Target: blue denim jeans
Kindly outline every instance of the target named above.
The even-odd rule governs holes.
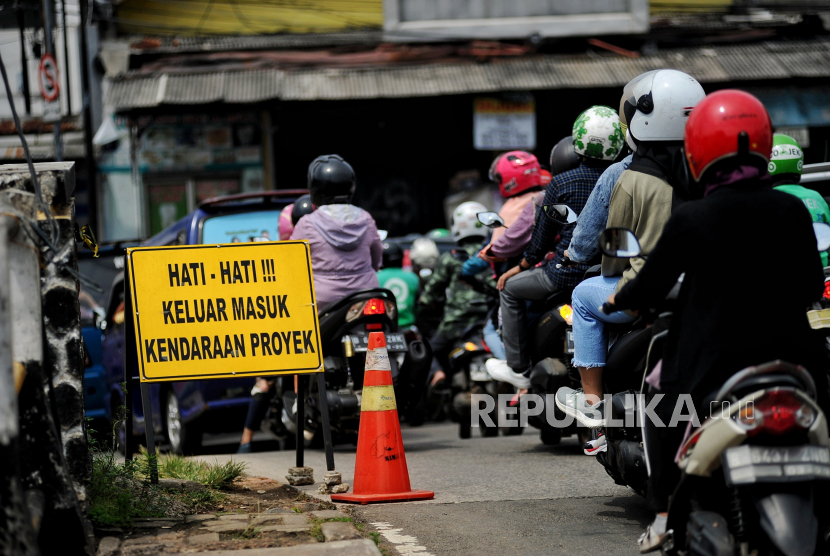
[[[483,337],[485,342],[489,348],[491,353],[494,358],[504,360],[506,356],[503,344],[500,336],[495,328],[491,319],[488,319],[483,331]]]
[[[574,344],[574,356],[572,364],[576,367],[604,367],[608,350],[608,335],[606,330],[605,323],[623,323],[632,322],[634,318],[623,312],[615,312],[608,316],[598,310],[610,294],[614,293],[619,277],[604,277],[600,276],[588,279],[580,283],[575,289],[572,296]]]

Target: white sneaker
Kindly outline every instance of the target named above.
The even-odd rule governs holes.
[[[580,423],[585,427],[594,428],[598,428],[604,426],[604,401],[600,401],[593,405],[589,404],[582,389],[575,390],[567,387],[560,387],[556,393],[555,400],[557,405],[565,414],[573,416]]]
[[[584,455],[594,455],[598,453],[607,451],[607,444],[605,436],[603,431],[597,431],[597,438],[592,439],[587,441],[583,447]]]
[[[495,380],[508,383],[520,389],[529,389],[531,385],[529,378],[520,373],[514,372],[512,368],[508,366],[505,360],[490,358],[485,362],[485,366],[490,376]]]

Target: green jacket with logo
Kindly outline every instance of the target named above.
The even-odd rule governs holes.
[[[377,273],[380,287],[388,289],[394,294],[397,302],[398,318],[398,324],[400,328],[407,328],[412,326],[415,321],[414,311],[416,302],[418,289],[420,284],[418,276],[414,273],[410,271],[406,271],[401,268],[384,268]]]
[[[467,259],[476,255],[480,249],[480,244],[470,242],[441,256],[430,278],[420,299],[420,303],[424,305],[436,304],[443,297],[446,289],[446,300],[443,317],[437,331],[449,337],[457,337],[468,327],[483,319],[488,311],[488,301],[486,295],[477,291],[465,281],[460,280],[462,266]],[[492,272],[489,268],[476,275],[476,279],[495,287]]]
[[[821,222],[830,224],[830,208],[822,196],[817,192],[799,185],[791,184],[793,185],[778,185],[774,189],[791,194],[802,200],[812,216],[814,222]],[[822,252],[821,257],[823,265],[828,267],[828,252]]]

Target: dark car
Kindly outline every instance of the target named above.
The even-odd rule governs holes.
[[[192,453],[200,448],[203,432],[242,431],[254,378],[241,378],[154,383],[149,386],[155,433],[164,435],[174,453]],[[278,224],[280,211],[308,191],[302,190],[280,190],[266,192],[241,194],[211,199],[202,203],[192,213],[146,241],[142,246],[161,246],[270,241],[279,239]],[[111,414],[117,416],[119,407],[125,404],[121,385],[124,381],[124,282],[123,273],[115,278],[107,308],[103,344],[103,360]],[[132,426],[134,435],[139,436],[145,433],[145,416],[138,390],[139,384],[136,380],[129,383],[133,389]],[[124,434],[122,429],[121,441],[123,445]]]
[[[85,400],[85,413],[87,418],[93,420],[93,429],[105,433],[106,423],[112,419],[110,397],[106,382],[103,364],[102,339],[102,326],[104,325],[105,309],[110,293],[110,286],[123,267],[124,247],[138,244],[138,242],[120,242],[115,244],[100,245],[97,258],[92,251],[81,248],[78,254],[78,266],[83,279],[79,295],[83,344],[85,357],[85,374],[84,378]]]

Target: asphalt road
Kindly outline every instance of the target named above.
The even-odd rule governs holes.
[[[575,438],[564,439],[559,447],[546,447],[539,441],[537,431],[528,428],[522,436],[486,438],[476,435],[466,441],[458,438],[456,424],[443,423],[414,428],[404,427],[402,432],[412,487],[436,491],[432,501],[362,506],[355,508],[359,515],[376,526],[401,554],[435,555],[454,554],[486,555],[523,554],[569,554],[582,553],[625,556],[637,554],[636,541],[650,517],[643,500],[629,489],[615,485],[594,458],[582,455]],[[257,452],[243,456],[232,455],[234,438],[228,437],[208,439],[202,458],[223,461],[231,457],[250,463],[249,473],[283,480],[288,468],[294,465],[295,453],[287,451],[258,451],[278,448],[277,442],[262,441],[256,436],[254,445]],[[336,446],[335,463],[345,482],[352,483],[355,446]],[[315,479],[319,482],[326,471],[324,453],[320,450],[306,450],[305,465],[315,468]],[[302,488],[317,497],[316,486]]]

